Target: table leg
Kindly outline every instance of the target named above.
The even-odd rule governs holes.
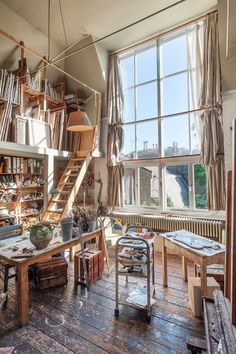
[[[70,262],[73,262],[74,260],[75,251],[75,247],[73,246],[74,247],[70,248],[69,253],[69,258]]]
[[[202,296],[207,296],[207,271],[206,266],[207,265],[203,264],[201,266],[201,284],[202,292]]]
[[[79,256],[75,255],[74,258],[74,283],[76,284],[78,283],[79,275],[79,264],[80,260]]]
[[[167,274],[167,250],[165,244],[165,240],[166,239],[162,238],[162,261],[163,277],[163,286],[166,287],[167,287],[168,283]]]
[[[25,265],[21,264],[17,266],[17,286],[18,306],[18,317],[20,326],[23,326],[27,324],[29,317],[29,296],[28,291],[29,293],[28,278],[28,266],[23,266]]]
[[[187,261],[185,257],[183,255],[182,257],[182,265],[183,279],[186,283],[187,281]]]

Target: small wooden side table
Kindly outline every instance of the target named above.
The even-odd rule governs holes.
[[[182,263],[183,277],[184,281],[187,281],[187,259],[197,264],[201,267],[201,281],[202,295],[207,297],[207,273],[206,266],[213,264],[224,264],[225,258],[225,246],[216,242],[214,244],[218,244],[220,248],[216,249],[205,247],[201,249],[197,249],[174,239],[177,234],[180,237],[182,231],[182,235],[188,231],[181,230],[180,231],[164,233],[159,235],[162,239],[162,255],[163,277],[163,286],[166,287],[168,286],[167,261],[167,249],[174,251],[178,255],[182,256]],[[195,239],[201,241],[203,237],[198,235],[187,232],[192,235],[193,235]]]

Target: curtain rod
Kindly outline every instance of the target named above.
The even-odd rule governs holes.
[[[176,26],[172,28],[160,33],[143,40],[140,41],[136,43],[126,47],[112,52],[110,55],[120,54],[121,53],[137,47],[142,44],[147,43],[160,38],[168,34],[177,30],[185,27],[189,25],[197,22],[209,15],[218,12],[218,10],[213,10],[209,12],[208,12],[203,15],[197,17],[187,22],[185,22],[181,25]]]

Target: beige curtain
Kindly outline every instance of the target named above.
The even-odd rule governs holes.
[[[108,91],[108,117],[109,121],[108,132],[107,160],[108,174],[108,204],[113,207],[123,205],[123,183],[124,169],[123,165],[120,161],[120,155],[123,144],[124,138],[124,134],[122,126],[123,122],[122,118],[123,116],[123,98],[121,78],[120,70],[119,61],[118,55],[113,55],[110,57],[109,68]]]
[[[201,116],[202,122],[201,160],[202,163],[206,166],[208,174],[207,197],[209,210],[225,210],[225,183],[224,160],[223,155],[224,151],[223,138],[223,132],[221,110],[221,81],[220,58],[218,31],[218,13],[212,13],[206,17],[204,25],[204,40],[203,63],[203,76],[200,100],[200,107],[205,109]]]
[[[188,62],[189,70],[189,80],[190,102],[190,110],[194,110],[194,109],[198,108],[200,95],[201,91],[203,72],[203,40],[202,36],[203,30],[203,23],[197,23],[186,27],[187,43]],[[198,143],[199,149],[201,145],[202,129],[202,121],[200,117],[201,113],[197,111],[193,113],[196,128]]]

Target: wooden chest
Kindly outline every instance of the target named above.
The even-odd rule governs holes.
[[[104,259],[102,255],[101,251],[98,251],[88,249],[84,251],[85,260],[88,273],[89,277],[89,283],[92,284],[98,279],[101,278],[104,268]],[[81,252],[77,252],[75,256],[75,260],[77,267],[76,266],[75,277],[75,281],[77,281],[82,284],[85,284],[86,282],[83,265]]]
[[[36,279],[36,283],[38,288],[40,289],[44,289],[52,287],[61,285],[65,285],[67,282],[67,269],[68,265],[67,262],[64,257],[53,257],[53,258],[43,261],[37,264]]]

